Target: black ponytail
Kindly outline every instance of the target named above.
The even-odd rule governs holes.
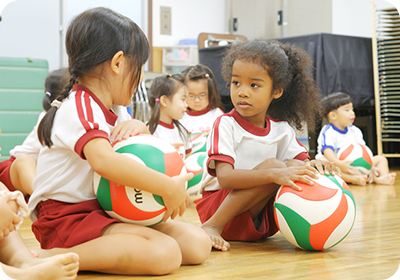
[[[39,140],[42,144],[47,146],[50,148],[53,144],[51,137],[52,129],[55,116],[56,113],[58,109],[56,106],[51,105],[51,107],[41,121],[38,127],[38,136]],[[61,102],[66,98],[67,98],[72,88],[75,83],[76,79],[75,75],[71,75],[70,81],[69,82],[65,87],[64,91],[59,94],[53,101],[54,103],[54,100]]]

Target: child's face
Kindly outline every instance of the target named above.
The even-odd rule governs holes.
[[[167,98],[168,100],[168,104],[165,108],[165,112],[168,117],[172,120],[178,120],[182,118],[186,110],[187,106],[186,100],[187,92],[187,87],[185,86],[181,86],[177,92],[172,96],[172,99]]]
[[[341,106],[332,113],[334,113],[334,117],[332,121],[331,122],[338,128],[342,130],[343,130],[348,126],[352,125],[354,122],[355,118],[355,114],[353,108],[353,103],[349,103]]]
[[[265,117],[269,106],[273,99],[279,98],[282,94],[282,89],[273,90],[273,81],[266,70],[263,67],[256,63],[247,61],[237,60],[233,63],[231,83],[230,86],[230,93],[232,102],[239,114],[248,121],[257,126],[261,127],[265,127]]]
[[[209,104],[209,100],[208,83],[206,79],[198,79],[200,80],[193,81],[189,81],[186,83],[188,89],[187,104],[190,109],[191,110],[196,112],[205,110],[208,106]]]

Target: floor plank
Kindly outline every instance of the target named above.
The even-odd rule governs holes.
[[[269,239],[259,242],[232,242],[230,252],[212,251],[207,261],[200,265],[194,266],[183,266],[172,274],[160,277],[143,276],[139,277],[110,275],[88,272],[80,272],[77,279],[81,280],[92,279],[117,280],[134,278],[135,279],[235,279],[243,278],[264,279],[268,277],[275,279],[368,279],[375,280],[386,279],[392,276],[399,267],[400,259],[400,169],[395,170],[397,174],[395,186],[375,185],[369,185],[365,187],[350,185],[355,198],[357,207],[357,214],[354,226],[349,235],[338,245],[328,250],[321,252],[312,252],[304,251],[293,246],[279,233]],[[31,222],[25,219],[20,231],[27,245],[31,249],[40,248],[30,229]],[[194,206],[190,206],[180,220],[201,226]]]

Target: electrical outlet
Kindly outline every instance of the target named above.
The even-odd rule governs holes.
[[[165,7],[161,6],[160,9],[160,34],[165,35],[171,35],[171,7]]]

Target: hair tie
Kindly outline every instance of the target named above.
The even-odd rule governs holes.
[[[205,75],[205,78],[209,78],[209,74],[207,72]]]
[[[45,94],[50,97],[51,95],[51,93],[47,91],[46,90]]]
[[[156,97],[155,102],[159,102],[160,100],[161,99],[157,98]]]
[[[58,110],[60,107],[62,102],[60,102],[60,101],[56,99],[52,101],[51,106],[52,107],[56,107]]]

